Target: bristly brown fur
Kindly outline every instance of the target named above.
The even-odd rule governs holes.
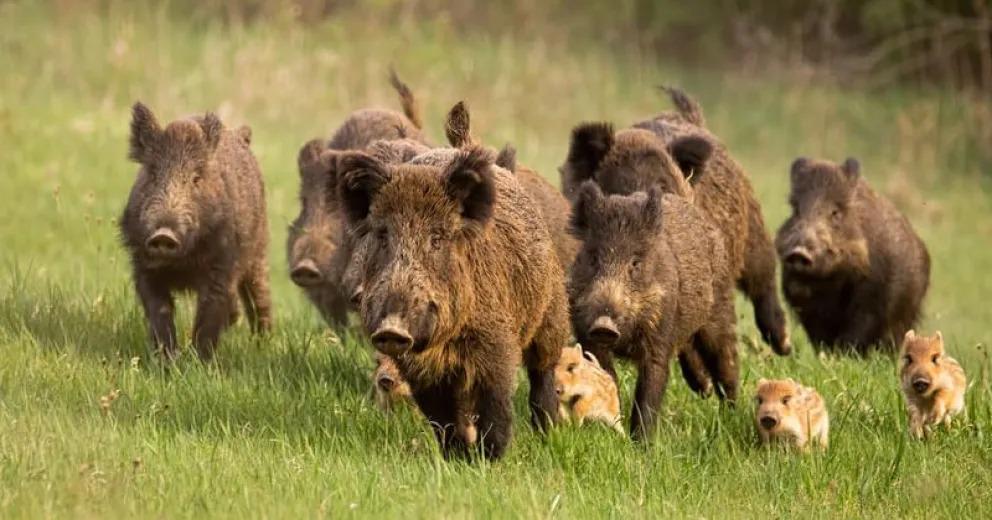
[[[532,419],[539,428],[546,428],[558,415],[552,372],[561,349],[569,340],[564,278],[554,253],[548,230],[535,203],[511,173],[495,165],[493,154],[480,146],[461,150],[437,149],[404,164],[386,164],[368,155],[351,153],[340,160],[344,172],[340,195],[347,208],[349,233],[363,229],[361,317],[376,349],[394,356],[404,378],[409,382],[419,408],[431,423],[446,454],[460,453],[478,440],[487,457],[500,457],[511,439],[512,397],[516,369],[522,362],[528,370]],[[409,337],[409,342],[399,343],[396,337]]]
[[[702,212],[686,199],[661,192],[657,187],[627,195],[606,195],[594,181],[585,181],[577,193],[571,222],[574,233],[582,240],[568,283],[573,326],[578,340],[615,379],[614,355],[635,360],[639,374],[631,416],[631,433],[637,438],[649,437],[666,388],[670,363],[677,355],[690,388],[704,395],[714,386],[720,396],[733,401],[737,396],[738,373],[733,294],[733,280],[720,232]],[[605,339],[595,331],[613,326],[614,339]]]
[[[162,129],[149,109],[139,102],[133,106],[129,157],[142,164],[120,222],[123,241],[130,254],[135,286],[148,320],[153,341],[168,359],[176,357],[179,348],[174,321],[173,292],[192,289],[197,295],[197,308],[193,331],[194,343],[202,359],[211,359],[221,332],[237,318],[239,297],[254,331],[269,330],[272,321],[267,262],[268,233],[262,177],[243,130],[228,131],[215,114],[175,121]]]
[[[717,226],[722,232],[738,288],[748,296],[755,308],[755,319],[763,338],[778,354],[787,354],[791,348],[785,324],[785,316],[779,302],[775,280],[776,262],[775,251],[763,221],[760,207],[746,174],[714,136],[701,126],[703,117],[698,105],[682,92],[673,90],[669,91],[678,111],[663,113],[652,119],[637,123],[631,128],[613,132],[610,125],[585,123],[575,127],[568,157],[562,167],[562,190],[572,201],[579,185],[586,179],[594,179],[606,193],[627,194],[657,186],[664,191],[691,199]]]
[[[779,255],[783,262],[782,283],[786,300],[793,307],[811,341],[825,346],[850,348],[865,352],[876,346],[892,348],[919,319],[923,300],[929,287],[930,259],[926,248],[906,218],[885,198],[875,193],[861,176],[857,160],[849,159],[842,164],[799,158],[792,164],[790,202],[794,213],[780,227],[776,240]]]

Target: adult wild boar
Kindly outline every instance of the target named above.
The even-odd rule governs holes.
[[[411,90],[392,72],[390,81],[401,97],[403,114],[391,110],[365,109],[353,112],[339,127],[329,141],[313,140],[305,144],[299,152],[298,161],[300,176],[300,213],[290,227],[287,243],[287,253],[291,279],[300,287],[330,325],[341,326],[346,325],[349,302],[354,295],[350,291],[342,289],[341,280],[352,246],[342,232],[343,224],[336,195],[337,185],[336,156],[343,151],[364,149],[379,140],[400,140],[423,144],[427,141],[421,129],[421,117]]]
[[[842,164],[799,158],[792,164],[790,203],[793,213],[778,231],[776,245],[783,264],[782,283],[786,300],[795,311],[812,342],[830,346],[853,347],[862,352],[879,343],[895,346],[919,319],[922,302],[929,286],[930,260],[926,247],[913,230],[908,220],[885,198],[875,193],[861,175],[859,163],[850,157]]]
[[[631,418],[631,434],[636,438],[649,438],[667,385],[670,360],[682,352],[683,374],[698,392],[705,382],[692,380],[698,374],[709,372],[722,399],[737,399],[738,373],[733,286],[733,280],[720,232],[704,213],[683,197],[663,193],[659,187],[629,195],[605,195],[594,181],[585,181],[577,192],[571,226],[582,243],[570,275],[569,290],[573,326],[580,343],[595,355],[603,368],[616,378],[613,355],[632,359],[638,366],[638,376]],[[701,363],[706,371],[699,369],[689,363]]]
[[[168,359],[178,354],[172,293],[177,290],[191,290],[197,293],[197,307],[193,333],[194,344],[201,358],[210,359],[221,332],[238,317],[237,298],[241,298],[247,316],[255,332],[271,327],[271,311],[266,254],[268,239],[263,183],[259,166],[248,147],[250,132],[246,127],[233,131],[227,130],[215,114],[174,121],[163,129],[147,106],[137,102],[133,108],[129,157],[141,166],[120,223],[123,241],[130,254],[135,285],[149,323],[153,340]]]
[[[362,263],[366,285],[360,304],[360,314],[376,350],[395,358],[404,378],[410,383],[416,403],[433,426],[445,454],[460,452],[478,439],[487,458],[500,457],[511,439],[511,398],[516,370],[521,360],[529,372],[532,421],[542,429],[558,417],[552,372],[563,347],[569,339],[564,281],[547,230],[531,197],[520,187],[513,174],[495,165],[491,152],[475,147],[454,152],[442,166],[426,158],[419,164],[386,164],[362,152],[342,157],[339,166],[344,175],[339,189],[350,233],[366,237],[368,250]]]
[[[665,113],[616,133],[608,123],[588,123],[577,126],[573,131],[568,157],[561,169],[563,190],[571,200],[578,185],[587,179],[594,179],[607,194],[628,194],[658,185],[665,192],[692,198],[696,204],[721,230],[738,288],[746,294],[754,306],[756,323],[763,338],[779,354],[787,354],[791,347],[785,325],[785,316],[778,298],[775,281],[776,259],[774,247],[765,228],[760,208],[746,174],[716,137],[706,130],[700,106],[680,91],[669,89],[677,113]]]

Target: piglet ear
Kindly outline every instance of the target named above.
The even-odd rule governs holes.
[[[598,360],[595,355],[591,352],[587,351],[583,351],[583,356],[592,364],[598,368],[602,368]]]
[[[461,216],[467,223],[482,226],[486,224],[492,216],[495,203],[496,191],[492,173],[493,159],[490,153],[482,147],[473,146],[461,152],[449,165],[443,175],[444,182],[447,195],[461,205]]]
[[[851,181],[856,181],[860,176],[860,165],[858,161],[852,157],[848,157],[844,162],[841,167],[842,170],[847,178]]]
[[[159,140],[162,134],[162,130],[153,113],[148,107],[139,101],[132,106],[132,113],[129,158],[134,161],[145,165],[154,154]]]
[[[223,130],[223,124],[217,115],[212,112],[207,112],[199,123],[204,135],[204,139],[206,147],[209,152],[213,152],[218,146]]]
[[[337,169],[341,176],[341,181],[338,186],[338,193],[348,219],[350,223],[355,224],[361,222],[368,216],[372,203],[380,190],[389,180],[390,176],[388,171],[384,165],[376,159],[362,152],[351,152],[340,154],[337,159]]]
[[[448,141],[451,146],[457,148],[461,148],[469,146],[473,144],[473,139],[471,135],[470,118],[470,114],[464,101],[460,101],[449,110],[445,124],[445,134]]]
[[[705,170],[706,165],[713,153],[713,144],[703,136],[695,135],[689,135],[675,139],[669,146],[669,152],[681,170],[684,176],[693,184],[697,182]]]
[[[574,190],[586,180],[593,179],[600,164],[614,145],[614,131],[611,123],[600,122],[596,123],[583,123],[573,129],[570,146],[566,162],[562,169],[563,177],[563,188],[567,191]]]
[[[605,196],[599,186],[593,180],[586,180],[581,185],[578,190],[577,196],[573,205],[570,220],[570,232],[577,238],[582,239],[588,231],[591,223],[595,220],[599,209],[603,202]]]

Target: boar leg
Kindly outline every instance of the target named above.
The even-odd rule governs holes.
[[[257,333],[270,330],[272,322],[271,313],[271,300],[268,282],[268,270],[264,263],[257,263],[245,276],[239,285],[239,292],[245,312],[253,331]]]
[[[530,386],[529,400],[532,423],[537,430],[544,432],[554,423],[559,422],[558,403],[554,382],[554,369],[560,358],[562,348],[569,343],[571,335],[568,304],[564,291],[556,291],[545,311],[542,323],[537,330],[530,346],[525,354],[525,358]]]
[[[527,369],[530,386],[529,401],[531,413],[531,420],[534,428],[541,432],[547,432],[551,425],[560,421],[560,415],[558,411],[558,399],[555,391],[553,370],[545,370]]]
[[[235,303],[230,295],[230,291],[224,288],[225,284],[212,280],[206,288],[201,289],[198,293],[198,299],[193,331],[194,344],[201,359],[208,362],[212,357],[221,332],[225,329],[230,318],[231,308]]]
[[[648,440],[653,432],[657,417],[668,382],[669,364],[672,346],[670,342],[656,342],[655,344],[645,348],[645,355],[640,364],[633,405],[631,413],[631,435],[636,440]]]
[[[457,424],[455,394],[454,385],[447,382],[439,382],[434,384],[421,387],[413,391],[413,397],[419,408],[428,421],[441,448],[442,453],[446,459],[457,453],[464,453],[464,449],[456,434]]]
[[[791,345],[786,327],[785,314],[781,305],[776,287],[776,254],[767,234],[758,208],[751,208],[745,263],[739,286],[753,304],[756,323],[764,341],[770,345],[778,355],[788,355],[791,351]]]
[[[713,384],[703,357],[694,345],[682,350],[678,357],[683,377],[691,390],[704,398],[708,396],[712,390]]]
[[[160,349],[166,359],[174,359],[178,354],[178,350],[174,317],[174,300],[168,288],[163,285],[153,281],[143,274],[136,274],[136,288],[148,321],[153,343],[156,349]]]
[[[490,459],[498,459],[503,455],[510,441],[512,432],[512,375],[506,380],[500,380],[496,378],[487,378],[483,376],[477,384],[476,393],[476,399],[478,415],[477,426],[478,439],[482,446],[485,456]]]

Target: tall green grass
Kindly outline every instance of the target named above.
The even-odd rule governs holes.
[[[992,398],[988,370],[992,205],[967,121],[971,105],[950,93],[902,91],[863,93],[810,82],[799,76],[743,77],[705,69],[672,67],[664,55],[613,55],[590,42],[457,36],[440,24],[407,24],[369,29],[359,16],[301,25],[277,18],[263,24],[231,25],[184,21],[177,9],[139,3],[55,4],[0,2],[0,191],[4,196],[0,251],[0,517],[327,517],[358,516],[531,517],[649,516],[706,517],[984,517],[992,515]],[[933,276],[923,329],[940,328],[971,377],[967,420],[926,443],[909,441],[892,359],[882,356],[859,359],[815,354],[794,326],[798,355],[778,359],[758,342],[749,305],[738,302],[745,400],[735,409],[697,398],[674,376],[656,443],[636,446],[605,428],[559,428],[543,439],[526,426],[524,398],[518,395],[515,439],[505,460],[492,464],[442,461],[427,427],[411,410],[384,416],[368,400],[370,351],[358,334],[333,338],[288,279],[284,261],[285,227],[297,211],[295,153],[308,138],[327,135],[350,110],[365,106],[398,107],[385,76],[392,63],[423,103],[429,132],[440,139],[443,114],[458,99],[469,102],[476,132],[490,144],[515,143],[520,160],[553,179],[565,154],[570,127],[582,120],[609,119],[621,126],[668,107],[655,85],[681,85],[702,101],[709,124],[750,173],[771,231],[786,217],[787,166],[798,155],[861,158],[865,175],[906,212],[932,250]],[[225,335],[216,364],[206,366],[187,358],[166,369],[151,356],[115,225],[136,168],[125,160],[129,104],[145,100],[164,120],[213,108],[230,124],[250,123],[254,131],[253,148],[265,172],[272,239],[270,250],[277,325],[270,337],[254,338],[240,325]],[[791,376],[820,388],[832,415],[831,449],[823,454],[800,456],[757,448],[748,398],[758,377]],[[188,338],[191,309],[186,301],[180,311],[180,330]],[[622,372],[625,406],[634,374]]]

